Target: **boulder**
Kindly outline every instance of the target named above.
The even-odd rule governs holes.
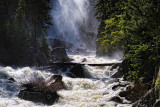
[[[54,75],[45,83],[47,83],[46,88],[47,91],[57,91],[63,89],[65,89],[65,86],[62,80],[62,76],[60,75]],[[54,81],[53,82],[53,80],[54,80]]]
[[[81,62],[86,62],[88,60],[85,58],[83,58]]]
[[[7,79],[10,80],[8,81],[15,82],[15,79],[11,77],[12,78]]]
[[[73,69],[72,67],[70,71],[75,77],[80,78],[85,78],[85,73],[83,72],[85,72],[82,66],[80,65],[75,65],[77,66],[73,66]]]
[[[126,87],[129,83],[126,82],[122,83],[118,82],[120,83],[112,87],[112,90],[115,90],[119,87]]]
[[[22,87],[26,88],[25,89],[20,91],[18,95],[18,97],[23,99],[26,100],[32,101],[37,103],[38,102],[45,104],[51,105],[58,100],[59,97],[56,91],[63,89],[65,89],[65,86],[62,80],[62,76],[60,75],[54,75],[49,78],[50,79],[45,80],[45,79],[41,77],[34,81],[30,81],[29,83],[22,84]]]
[[[70,59],[67,55],[65,48],[54,48],[51,53],[53,63],[54,62],[62,62],[60,63],[65,62],[69,62],[70,60]]]
[[[121,91],[119,94],[120,97],[126,97],[127,96],[127,92],[125,91]]]
[[[37,103],[40,102],[38,103],[48,104],[46,105],[51,105],[58,100],[59,96],[58,96],[57,92],[53,91],[55,92],[41,92],[35,91],[37,92],[25,90],[21,90],[18,95],[19,98],[30,101]]]

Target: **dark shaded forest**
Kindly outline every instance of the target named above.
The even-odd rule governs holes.
[[[34,63],[30,63],[34,56],[34,54],[40,51],[44,53],[49,59],[50,55],[50,50],[47,43],[46,36],[47,31],[48,27],[52,24],[51,19],[50,12],[52,8],[50,4],[52,0],[1,0],[0,3],[0,54],[0,61],[2,64],[9,65],[14,65],[12,64],[19,65],[34,65]]]

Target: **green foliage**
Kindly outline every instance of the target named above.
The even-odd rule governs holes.
[[[155,83],[155,87],[156,86],[160,84],[160,78],[157,78]]]
[[[123,17],[124,17],[123,13],[124,9],[123,10],[124,1],[122,0],[98,0],[96,5],[95,7],[97,11],[96,12],[96,16],[101,22],[99,26],[98,33],[97,41],[98,49],[98,50],[106,53],[110,53],[110,52],[122,47],[121,45],[119,46],[118,46],[124,37],[124,25],[125,23]]]
[[[117,15],[113,18],[110,18],[106,20],[105,21],[105,31],[103,32],[102,33],[103,36],[97,39],[97,43],[98,42],[100,43],[99,48],[99,50],[105,50],[106,54],[109,50],[114,50],[114,49],[116,50],[118,48],[122,48],[121,44],[123,44],[125,36],[124,29],[125,20],[123,19],[123,15]]]
[[[125,60],[127,60],[129,66],[127,66],[128,68],[128,72],[126,72],[127,79],[135,82],[139,80],[137,79],[141,77],[152,78],[155,70],[155,66],[159,63],[160,57],[160,24],[160,9],[159,4],[160,6],[160,0],[153,0],[155,1],[149,0],[127,0],[119,2],[118,0],[114,0],[112,1],[108,0],[102,5],[109,6],[105,8],[105,11],[99,8],[96,8],[98,13],[106,15],[105,19],[101,20],[101,22],[99,29],[99,33],[97,39],[99,50],[105,51],[106,53],[110,50],[114,50],[117,48],[123,49]],[[98,2],[96,7],[101,7],[102,3]],[[100,15],[101,19],[103,15]]]
[[[41,40],[41,44],[40,42],[41,46],[40,44],[40,50],[44,53],[45,53],[46,56],[49,60],[51,57],[51,49],[50,49],[46,38],[44,36]]]

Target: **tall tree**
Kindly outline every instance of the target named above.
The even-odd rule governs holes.
[[[46,32],[47,28],[48,30],[49,25],[52,25],[51,20],[52,18],[50,14],[51,9],[52,9],[50,4],[51,2],[51,0],[28,0],[27,2],[27,6],[28,18],[30,22],[30,24],[31,22],[33,26],[32,30],[33,28],[32,38],[33,36],[33,43],[35,50],[36,51],[37,51],[39,47],[38,46],[38,37],[42,36],[40,37],[42,37],[43,32]]]

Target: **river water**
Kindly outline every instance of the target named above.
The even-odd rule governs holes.
[[[64,75],[63,76],[63,80],[67,89],[65,90],[58,91],[58,94],[60,97],[59,101],[51,106],[49,107],[130,107],[131,105],[125,103],[130,103],[126,100],[124,98],[122,102],[126,104],[119,104],[110,100],[113,96],[117,96],[117,95],[120,91],[124,89],[124,87],[120,87],[116,90],[112,90],[112,87],[118,84],[119,84],[119,80],[120,80],[121,83],[126,83],[126,81],[122,81],[122,79],[117,79],[111,78],[110,79],[111,71],[108,69],[111,67],[93,67],[86,65],[84,67],[85,71],[87,72],[85,73],[87,78],[71,78]],[[53,73],[45,71],[38,70],[37,71],[35,67],[25,67],[21,68],[7,67],[0,67],[0,107],[42,107],[46,106],[47,107],[47,105],[40,104],[38,103],[34,103],[30,101],[26,101],[21,99],[17,97],[18,92],[21,90],[20,85],[22,83],[40,77],[46,78],[46,79],[50,77]],[[96,58],[93,56],[88,56],[72,55],[71,58],[74,58],[73,62],[78,62],[85,58],[86,58],[86,63],[99,63],[105,61],[112,62],[116,62],[116,60],[108,60],[101,58]],[[14,83],[8,80],[10,78],[14,78],[16,82]]]

